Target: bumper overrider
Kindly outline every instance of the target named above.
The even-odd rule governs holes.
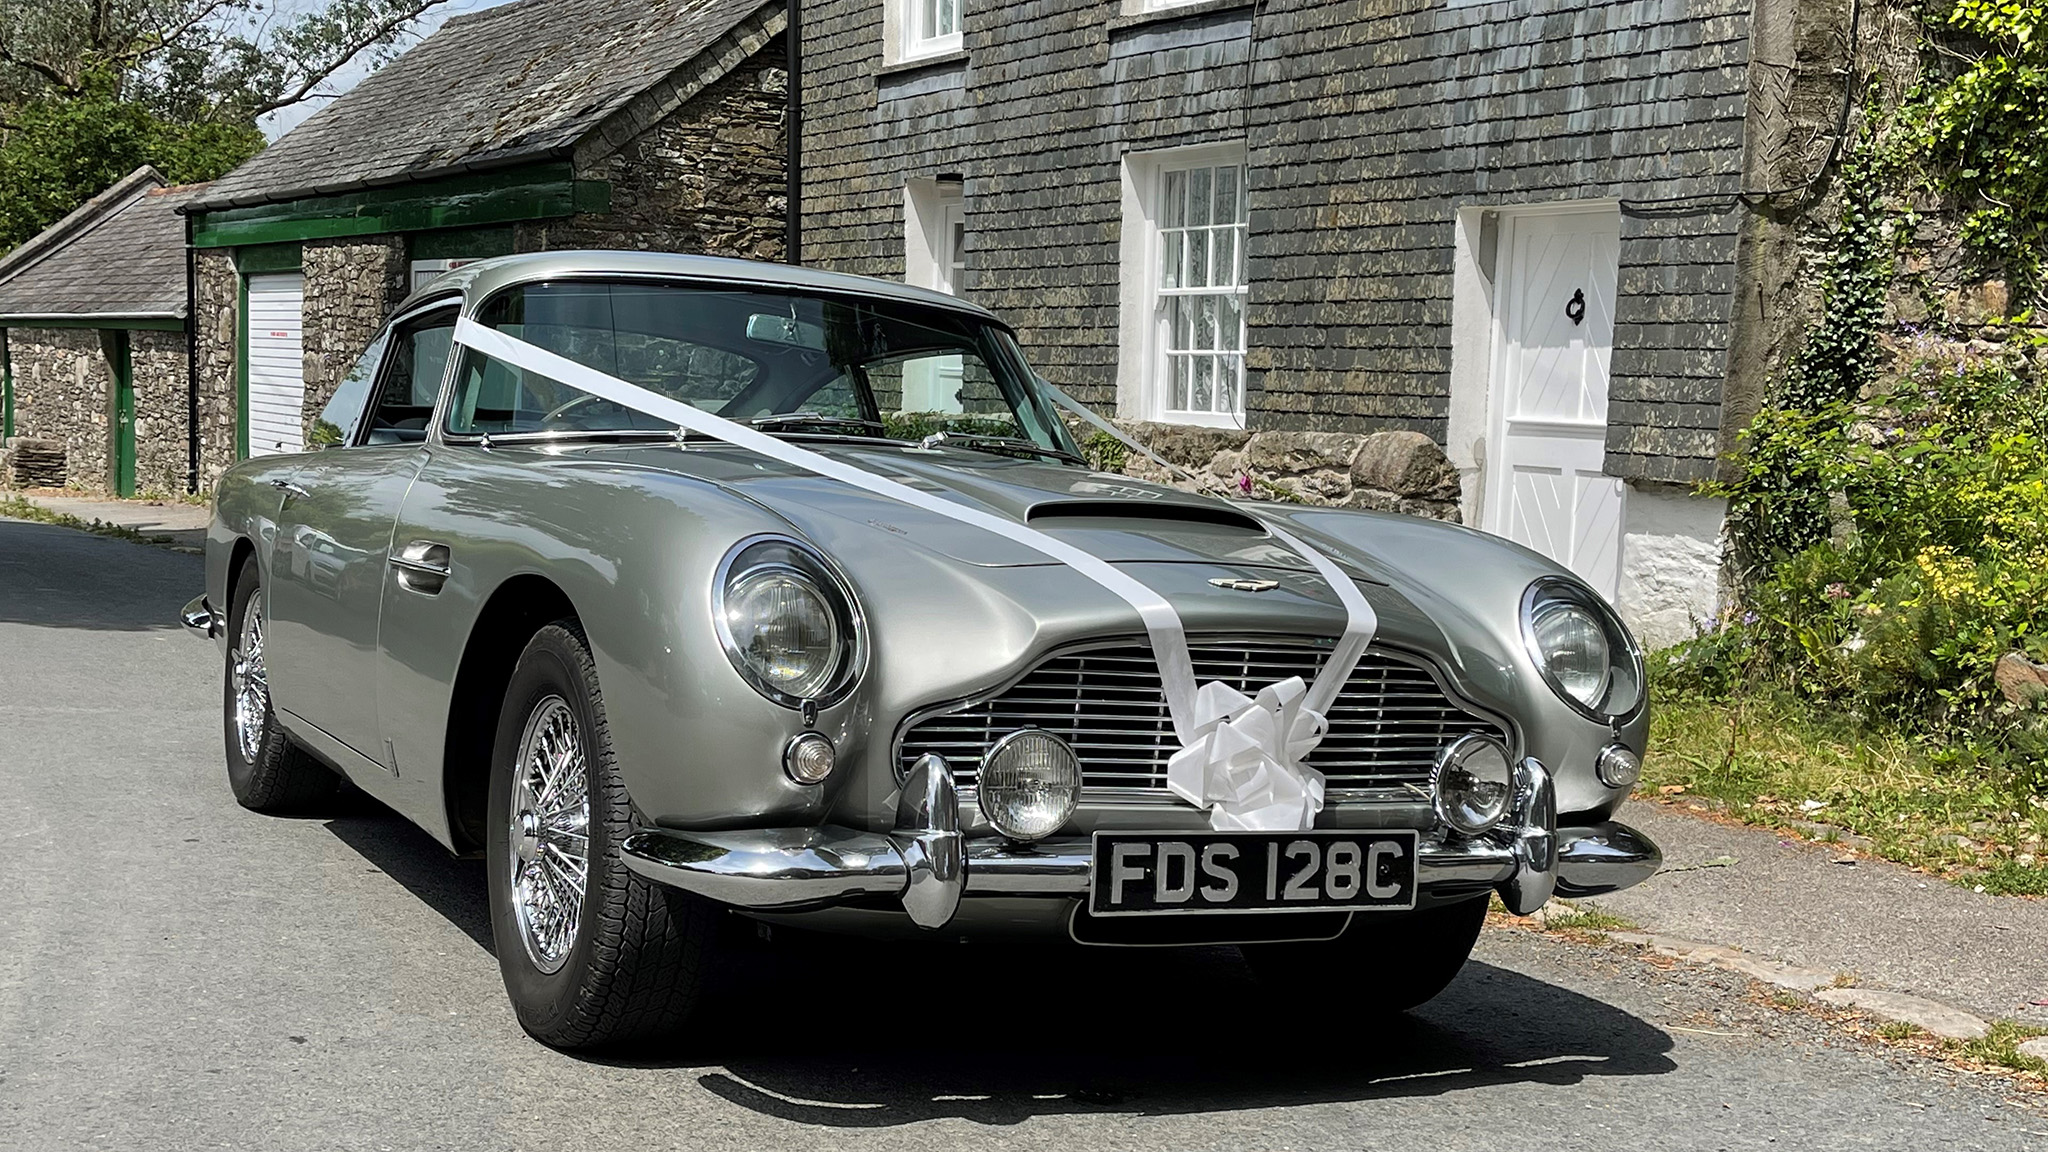
[[[946,926],[965,896],[1085,898],[1089,892],[1092,846],[1088,837],[1053,838],[1026,846],[1001,839],[966,840],[958,825],[959,803],[950,767],[943,757],[928,754],[916,761],[904,783],[893,831],[881,834],[834,826],[714,832],[649,829],[633,833],[623,844],[624,862],[638,874],[732,907],[763,912],[797,912],[879,897],[899,899],[911,922],[930,930]],[[1645,835],[1617,822],[1559,828],[1550,773],[1533,758],[1516,767],[1516,800],[1508,817],[1493,831],[1471,839],[1425,832],[1418,854],[1419,902],[1442,903],[1494,890],[1515,914],[1532,914],[1554,895],[1579,898],[1617,891],[1648,879],[1661,865],[1661,852]]]

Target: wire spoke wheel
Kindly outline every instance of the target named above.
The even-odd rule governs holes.
[[[234,704],[234,721],[241,752],[246,761],[254,762],[259,757],[270,708],[264,653],[264,634],[261,611],[253,603],[244,614],[234,650],[230,654],[230,671]]]
[[[590,803],[584,738],[572,708],[560,695],[549,695],[538,702],[528,716],[518,749],[509,814],[509,860],[513,909],[529,957],[540,971],[550,974],[562,969],[576,941],[589,870]]]

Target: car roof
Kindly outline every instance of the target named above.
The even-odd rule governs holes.
[[[980,306],[951,295],[878,278],[831,272],[787,264],[697,255],[627,251],[588,250],[525,254],[477,260],[441,275],[410,294],[397,310],[402,312],[429,298],[457,290],[473,301],[515,284],[595,276],[618,277],[644,276],[805,290],[874,297],[949,309],[1001,324],[1001,319]]]

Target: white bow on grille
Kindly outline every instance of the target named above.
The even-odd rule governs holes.
[[[1168,789],[1187,802],[1208,810],[1215,830],[1294,830],[1310,828],[1324,803],[1324,775],[1301,762],[1323,739],[1328,729],[1323,715],[1306,707],[1308,687],[1297,675],[1265,687],[1253,698],[1221,682],[1204,683],[1196,692],[1194,737],[1168,761]]]

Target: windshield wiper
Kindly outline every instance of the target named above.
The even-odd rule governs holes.
[[[748,426],[759,429],[774,429],[781,428],[797,430],[827,429],[858,430],[869,435],[882,436],[887,430],[882,422],[859,418],[809,412],[793,412],[768,415],[748,421]]]
[[[1001,455],[1025,455],[1055,459],[1084,466],[1090,463],[1084,458],[1060,449],[1048,447],[1026,439],[975,433],[940,431],[926,436],[920,443],[920,447],[930,449],[942,446],[958,447]]]

